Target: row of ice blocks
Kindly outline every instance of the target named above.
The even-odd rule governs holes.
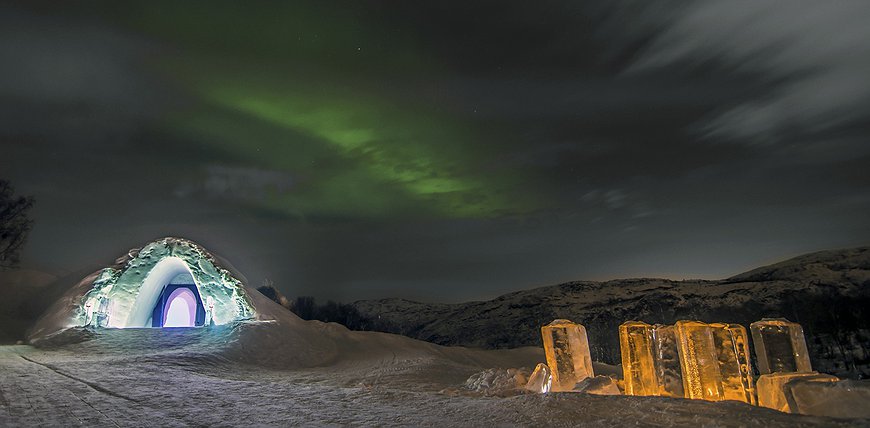
[[[826,375],[819,375],[811,370],[802,329],[798,324],[779,319],[765,319],[750,325],[761,377],[758,383],[758,394],[754,388],[746,329],[741,325],[720,323],[708,324],[696,321],[679,321],[672,326],[648,324],[636,321],[625,322],[619,329],[626,394],[693,398],[713,401],[735,400],[788,411],[783,406],[786,382],[799,377],[807,381],[837,379]],[[541,392],[573,390],[577,382],[594,376],[587,334],[584,326],[561,318],[541,328],[547,364],[538,364],[529,381],[529,389]]]
[[[870,408],[864,405],[870,398],[870,385],[853,381],[839,381],[836,377],[811,371],[802,329],[798,324],[780,319],[765,319],[750,325],[761,375],[756,384],[757,396],[753,387],[746,330],[741,325],[720,323],[708,324],[696,321],[680,321],[672,326],[646,324],[632,320],[619,327],[623,364],[625,394],[682,397],[710,400],[737,400],[786,412],[838,417],[870,417]],[[595,382],[586,332],[582,325],[560,319],[542,327],[547,364],[538,364],[529,378],[526,389],[541,393],[553,391],[591,391],[588,387]],[[600,394],[620,393],[612,382],[609,388],[593,388]],[[583,382],[590,384],[578,389]]]
[[[636,321],[630,321],[620,325],[620,339],[626,395],[682,397],[715,401],[726,400],[736,400],[754,404],[753,381],[750,367],[746,329],[737,324],[707,324],[695,321],[679,321],[673,326],[651,325]]]
[[[620,341],[626,394],[682,397],[714,401],[733,400],[756,404],[746,329],[742,325],[718,323],[708,324],[696,321],[679,321],[672,326],[652,325],[636,321],[629,321],[620,326]],[[783,320],[764,319],[751,325],[760,374],[765,375],[782,372],[811,372],[801,325]],[[758,397],[766,396],[768,384],[760,380]]]

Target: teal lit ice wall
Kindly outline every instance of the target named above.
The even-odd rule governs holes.
[[[103,269],[94,282],[91,290],[84,295],[78,309],[74,315],[75,325],[97,325],[116,328],[149,327],[148,320],[160,291],[171,279],[179,274],[189,274],[196,285],[206,309],[206,322],[213,320],[215,324],[223,324],[255,317],[255,311],[245,291],[243,283],[215,263],[214,258],[201,247],[193,242],[177,238],[164,238],[147,245],[137,252],[133,250],[118,266]]]

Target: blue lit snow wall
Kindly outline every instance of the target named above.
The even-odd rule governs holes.
[[[255,312],[242,283],[227,271],[216,264],[215,259],[201,247],[191,241],[175,238],[166,238],[147,245],[137,252],[132,252],[122,263],[122,268],[108,268],[103,270],[94,282],[92,289],[84,296],[75,317],[76,324],[120,328],[165,326],[167,318],[172,315],[171,325],[190,326],[189,320],[192,312],[193,326],[212,323],[222,324],[255,317]],[[154,318],[159,305],[160,309],[158,324]],[[182,315],[187,309],[187,319]]]

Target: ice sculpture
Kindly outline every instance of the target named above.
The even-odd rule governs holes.
[[[742,325],[720,323],[708,324],[696,321],[678,321],[675,325],[685,394],[686,398],[702,399],[711,401],[730,400],[742,401],[751,404],[755,403],[754,387],[748,352],[746,329]]]
[[[653,330],[653,351],[655,374],[660,386],[658,395],[668,397],[676,397],[680,398],[685,397],[682,372],[677,341],[676,330],[674,326],[660,325],[656,324]]]
[[[525,389],[538,393],[546,393],[550,392],[552,385],[552,376],[549,367],[543,363],[539,363],[532,372],[526,385]]]
[[[695,321],[680,321],[674,326],[652,325],[636,321],[628,321],[620,326],[620,339],[626,395],[651,395],[694,398],[714,401],[725,400],[735,400],[753,404],[755,400],[747,344],[746,329],[736,324],[707,324]]]
[[[758,405],[789,413],[797,413],[797,409],[791,408],[787,395],[790,391],[787,387],[791,382],[799,379],[803,382],[835,382],[839,380],[835,376],[814,372],[809,372],[805,373],[780,373],[764,374],[759,377],[757,383]]]
[[[755,398],[753,380],[748,351],[748,340],[746,329],[738,324],[730,324],[717,323],[709,325],[713,336],[722,383],[723,399],[741,401],[751,404],[755,404]]]
[[[98,327],[105,327],[108,325],[110,314],[110,300],[105,296],[100,295],[85,304],[83,315],[85,320],[83,324]]]
[[[585,327],[564,319],[558,319],[541,328],[547,364],[552,372],[552,391],[571,391],[576,383],[585,378],[594,376],[587,335]]]
[[[214,258],[204,249],[193,242],[178,238],[165,238],[149,244],[137,251],[132,251],[114,267],[103,269],[94,281],[91,290],[84,294],[79,308],[74,315],[74,325],[89,325],[120,328],[152,326],[152,318],[159,312],[155,305],[164,293],[176,280],[184,282],[194,297],[186,301],[188,309],[194,308],[202,313],[200,325],[205,324],[206,312],[204,301],[208,303],[208,323],[223,324],[238,320],[253,318],[255,314],[253,306],[244,290],[243,284],[225,269],[219,266]],[[169,299],[166,308],[171,309],[175,300]],[[187,321],[183,325],[193,325]]]
[[[661,385],[656,374],[655,359],[653,353],[653,326],[639,321],[628,321],[619,326],[620,347],[625,389],[626,395],[643,396],[655,396],[660,395]]]
[[[711,327],[706,324],[696,321],[678,321],[675,325],[685,392],[686,398],[701,399],[712,401],[718,401],[724,398],[721,373],[719,367],[718,354]]]
[[[756,354],[759,373],[763,375],[778,372],[800,372],[804,373],[812,371],[802,327],[798,324],[784,319],[769,319],[765,318],[750,325],[751,332]]]

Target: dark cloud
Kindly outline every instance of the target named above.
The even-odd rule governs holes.
[[[264,199],[270,194],[288,192],[293,188],[296,181],[293,177],[286,173],[278,171],[246,167],[232,167],[221,165],[208,165],[206,169],[206,176],[202,182],[190,181],[181,183],[174,194],[180,198],[187,198],[201,193],[208,197],[233,200]]]
[[[447,301],[489,297],[510,290],[568,280],[647,275],[720,278],[767,261],[817,249],[864,244],[870,239],[868,149],[870,45],[866,3],[611,2],[593,5],[574,2],[455,2],[350,4],[337,10],[303,2],[277,8],[217,1],[207,7],[169,2],[94,3],[94,10],[43,4],[1,8],[0,16],[0,175],[37,198],[36,225],[24,257],[25,265],[58,272],[109,261],[128,248],[168,234],[191,238],[231,260],[256,284],[268,277],[287,294],[346,299],[395,296]],[[461,210],[463,203],[486,211]]]
[[[135,37],[107,28],[59,18],[40,16],[7,6],[0,6],[0,60],[5,66],[0,69],[0,96],[4,101],[0,106],[0,124],[6,136],[16,134],[50,138],[62,135],[72,144],[93,145],[111,141],[123,144],[130,133],[166,104],[167,99],[160,96],[161,88],[156,80],[141,70],[145,56],[155,48]]]
[[[870,29],[865,23],[870,19],[870,5],[860,1],[825,3],[802,1],[785,4],[771,1],[742,1],[726,3],[701,2],[675,9],[672,16],[667,17],[667,24],[632,67],[635,71],[663,67],[695,67],[701,64],[714,62],[735,72],[757,74],[771,83],[774,89],[726,108],[702,127],[707,137],[731,139],[746,144],[787,143],[807,133],[818,139],[819,133],[867,119],[870,108],[870,89],[866,84],[866,76],[870,74]]]

